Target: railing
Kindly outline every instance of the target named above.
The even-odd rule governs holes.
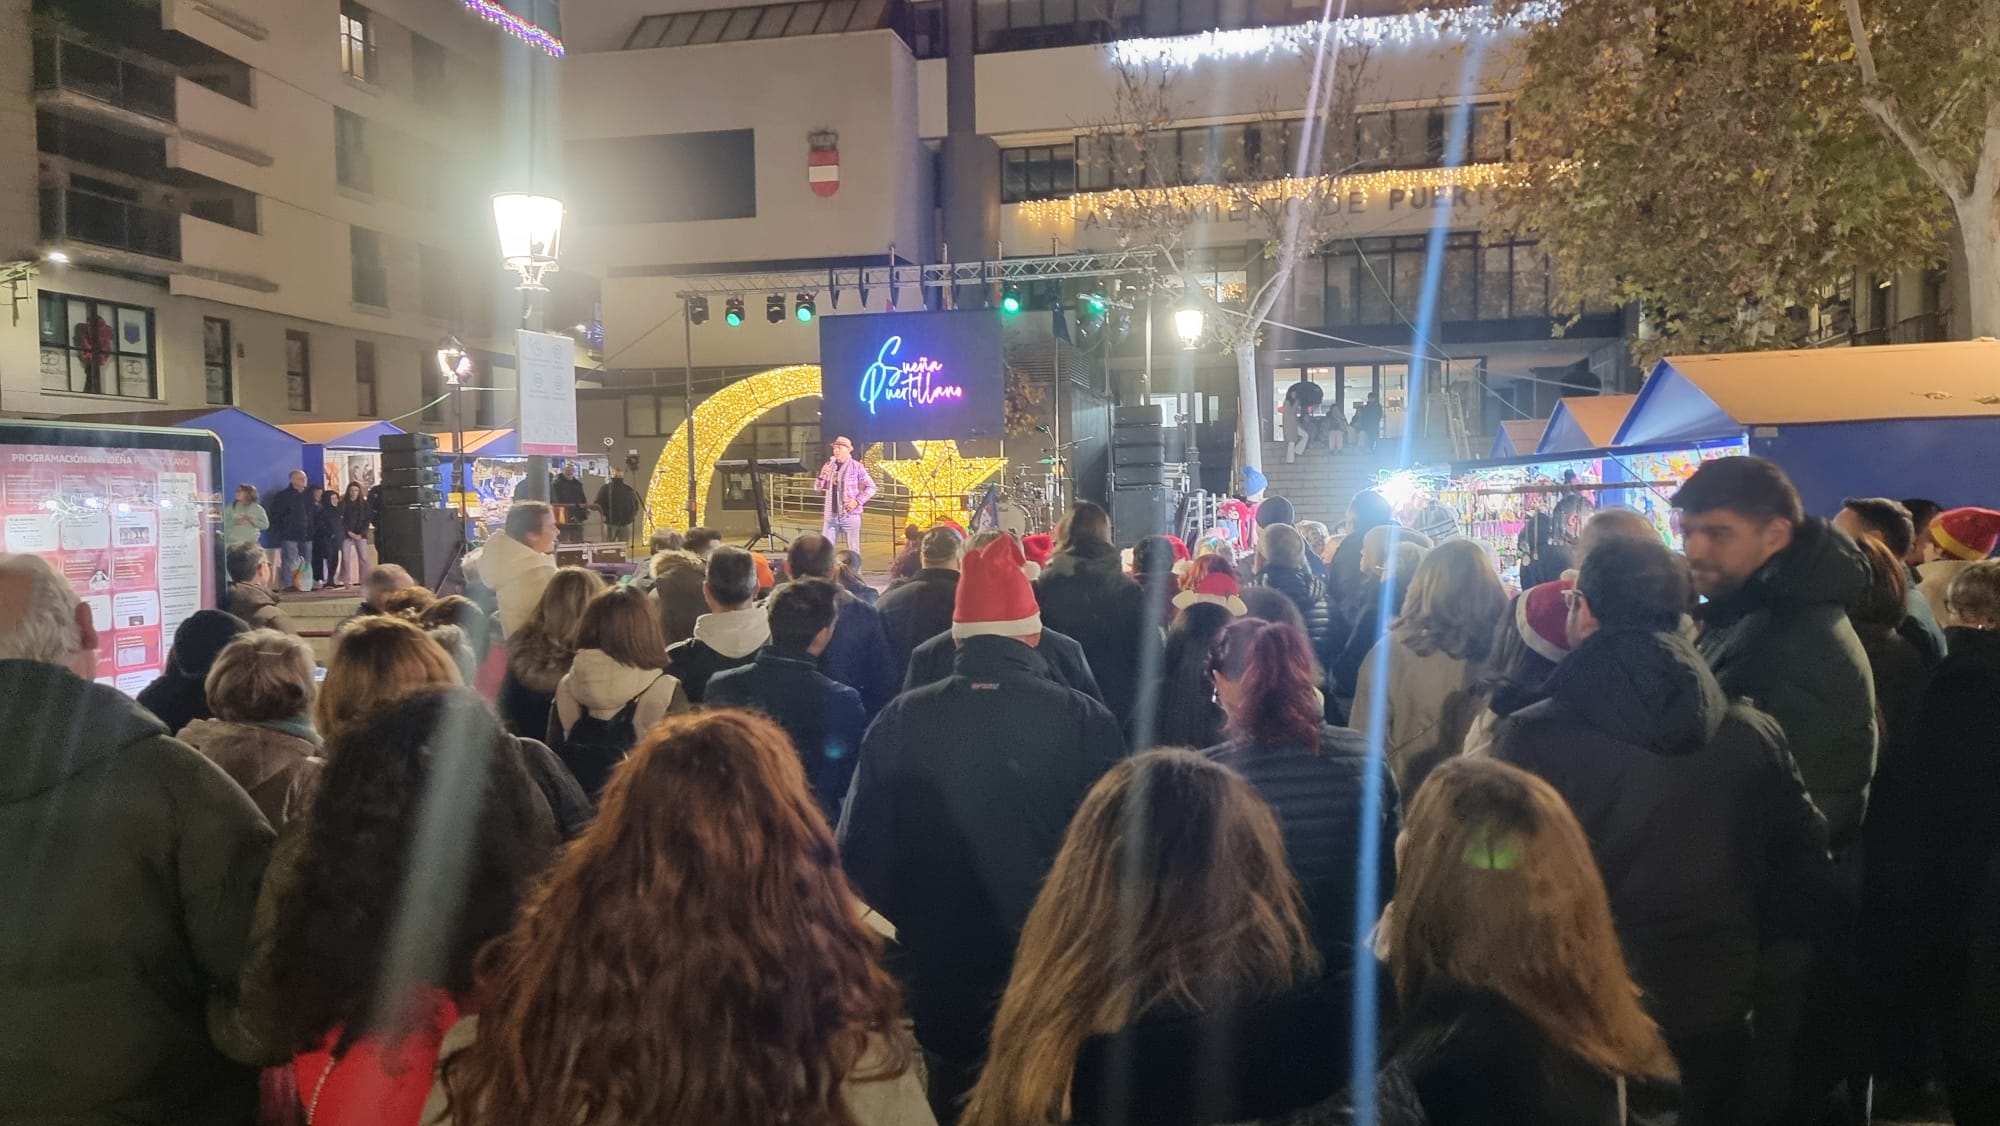
[[[1930,312],[1907,318],[1892,326],[1874,329],[1854,334],[1848,343],[1856,346],[1896,345],[1940,342],[1948,339],[1948,318],[1944,312]]]
[[[33,47],[34,88],[71,91],[108,104],[169,122],[176,120],[174,74],[166,68],[145,66],[72,39],[47,34],[35,39]]]
[[[75,189],[44,187],[39,192],[41,234],[46,239],[97,244],[170,260],[180,260],[180,218],[176,213]]]

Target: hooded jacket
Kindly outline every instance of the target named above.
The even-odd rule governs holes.
[[[320,756],[322,744],[304,717],[290,724],[269,724],[200,719],[184,727],[178,737],[217,765],[245,790],[274,828],[281,827],[309,808],[325,760]]]
[[[1118,550],[1108,543],[1082,540],[1053,556],[1034,586],[1044,625],[1075,639],[1082,646],[1091,669],[1103,691],[1105,703],[1123,726],[1130,723],[1135,707],[1141,661],[1147,648],[1161,649],[1164,620],[1147,630],[1143,591],[1137,582],[1123,572]]]
[[[629,704],[636,704],[633,716],[633,734],[640,737],[669,714],[687,711],[691,707],[677,679],[658,669],[639,668],[620,663],[600,649],[583,649],[576,652],[570,671],[560,680],[549,719],[547,741],[585,791],[594,798],[600,793],[609,773],[603,760],[588,761],[574,753],[567,736],[586,712],[597,719],[612,719]]]
[[[1037,648],[1050,679],[1054,682],[1079,691],[1101,703],[1106,702],[1081,645],[1075,639],[1045,627]],[[947,629],[919,645],[914,650],[903,685],[903,691],[944,680],[952,677],[957,644]]]
[[[767,610],[753,606],[738,610],[705,614],[695,621],[693,638],[668,648],[669,672],[679,680],[689,700],[696,704],[704,703],[708,680],[719,671],[747,666],[753,661],[757,650],[770,640]]]
[[[299,632],[273,592],[257,582],[233,582],[229,589],[228,613],[248,623],[252,629],[273,629],[296,636]]]
[[[1778,722],[1814,802],[1825,815],[1835,850],[1845,848],[1858,834],[1874,769],[1877,745],[1874,689],[1867,656],[1844,611],[1870,580],[1866,563],[1851,539],[1824,521],[1810,517],[1796,528],[1792,544],[1768,561],[1740,590],[1702,606],[1696,616],[1702,627],[1696,646],[1729,697],[1750,702]]]
[[[1563,795],[1589,837],[1632,968],[1662,1026],[1674,1029],[1740,1020],[1750,1011],[1758,952],[1770,920],[1804,896],[1809,909],[1837,901],[1823,818],[1809,802],[1773,720],[1743,703],[1731,703],[1690,643],[1675,634],[1611,629],[1586,638],[1559,665],[1546,684],[1546,698],[1503,719],[1496,733],[1493,756],[1539,774]]]
[[[466,573],[494,592],[503,636],[510,637],[524,625],[532,614],[550,580],[558,568],[554,556],[535,551],[502,532],[489,539],[483,548],[465,561]]]
[[[0,669],[0,857],[0,1041],[0,1122],[103,1126],[143,1123],[236,1126],[252,1120],[256,1073],[227,1063],[209,1038],[209,1005],[234,993],[250,933],[253,907],[272,841],[272,831],[249,797],[214,764],[172,737],[154,717],[113,689],[88,682],[53,664],[6,659]]]

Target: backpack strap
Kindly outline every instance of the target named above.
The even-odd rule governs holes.
[[[633,696],[619,711],[617,718],[630,722],[635,715],[637,706],[641,699],[655,687],[667,675],[663,670],[638,693]]]

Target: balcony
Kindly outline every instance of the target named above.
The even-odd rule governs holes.
[[[168,211],[145,207],[137,203],[69,188],[45,187],[39,190],[41,235],[51,242],[76,242],[112,248],[161,259],[177,261],[181,258],[180,216]]]
[[[1856,333],[1849,342],[1855,346],[1900,345],[1941,342],[1949,339],[1947,314],[1937,311],[1924,313],[1903,320],[1892,326]]]
[[[120,112],[113,117],[131,124],[130,115],[170,124],[176,120],[175,77],[173,69],[162,64],[147,65],[74,39],[45,34],[33,40],[33,84],[41,101],[64,102],[72,95]]]

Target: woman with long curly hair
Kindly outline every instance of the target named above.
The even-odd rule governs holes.
[[[1462,758],[1439,766],[1415,797],[1399,847],[1401,874],[1396,905],[1384,924],[1382,940],[1403,1016],[1380,1086],[1381,1124],[1535,1123],[1550,1126],[1619,1126],[1674,1098],[1675,1063],[1658,1027],[1644,1010],[1614,930],[1607,893],[1583,830],[1559,794],[1541,778],[1495,760]]]
[[[1385,769],[1378,766],[1373,807],[1368,799],[1369,762],[1365,741],[1357,731],[1325,725],[1305,638],[1293,625],[1247,619],[1231,625],[1214,641],[1209,666],[1216,696],[1226,714],[1226,740],[1206,753],[1244,777],[1271,806],[1283,831],[1289,866],[1302,887],[1316,943],[1330,965],[1345,966],[1395,889],[1394,861],[1386,847],[1379,849],[1371,906],[1356,918],[1363,829],[1372,822],[1377,841],[1393,841],[1397,830],[1397,795]]]
[[[643,741],[607,785],[596,821],[567,850],[508,935],[482,957],[477,1014],[453,1029],[425,1121],[464,1126],[718,1124],[811,1126],[924,1126],[933,1122],[903,1032],[901,994],[880,963],[882,941],[863,923],[827,825],[808,789],[797,755],[779,727],[748,712],[721,710],[668,718]]]
[[[587,568],[572,566],[556,570],[523,626],[506,637],[507,669],[500,688],[498,708],[501,717],[516,734],[538,739],[546,736],[556,691],[574,661],[577,637],[587,605],[605,586],[603,579]]]
[[[1426,554],[1409,585],[1402,612],[1389,633],[1369,651],[1357,678],[1349,726],[1366,735],[1373,720],[1381,722],[1386,757],[1403,794],[1414,794],[1431,766],[1460,752],[1444,722],[1448,704],[1468,693],[1483,674],[1497,626],[1508,609],[1508,600],[1492,562],[1478,543],[1462,539],[1449,541]]]
[[[313,719],[321,736],[330,742],[351,728],[369,723],[388,702],[423,687],[448,687],[462,685],[459,669],[447,652],[415,625],[399,617],[377,615],[358,619],[338,633],[324,680],[314,703]]]
[[[1024,928],[1013,970],[1000,1005],[988,1058],[961,1122],[966,1126],[1050,1126],[1057,1123],[1240,1123],[1278,1121],[1334,1098],[1345,1085],[1349,1033],[1343,979],[1322,979],[1297,886],[1287,871],[1279,824],[1248,783],[1233,772],[1193,752],[1157,749],[1123,761],[1100,779],[1082,803]]]
[[[518,903],[555,854],[556,829],[517,751],[474,692],[451,688],[419,690],[381,708],[367,721],[337,736],[310,812],[295,883],[278,895],[276,937],[271,953],[271,997],[277,1041],[289,1050],[300,1097],[312,1126],[415,1126],[428,1093],[438,1043],[470,991],[476,951],[511,925]]]

